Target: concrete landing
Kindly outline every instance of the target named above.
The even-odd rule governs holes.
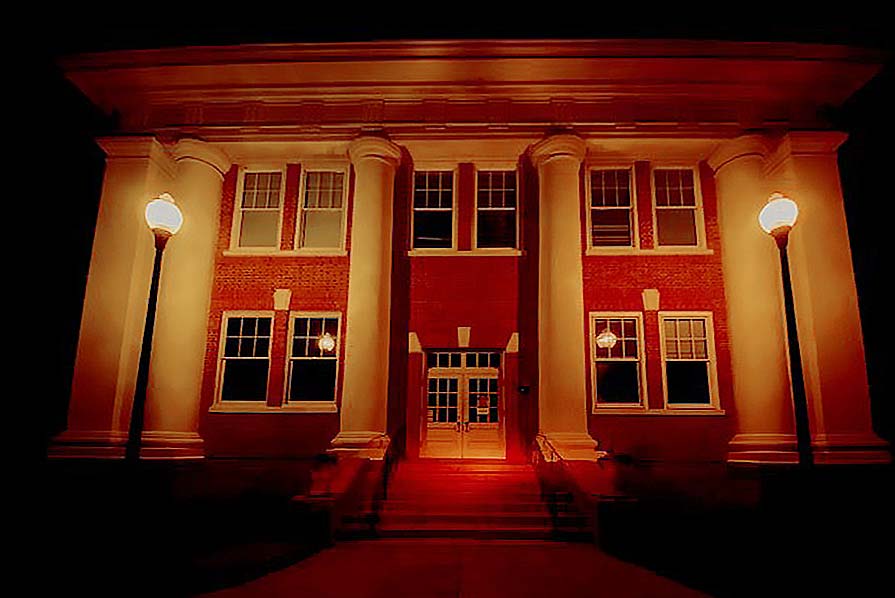
[[[341,543],[292,566],[239,586],[208,594],[217,598],[299,596],[315,597],[392,598],[404,596],[450,598],[484,598],[502,596],[543,598],[549,596],[578,597],[700,597],[705,595],[643,568],[616,559],[587,544],[536,541],[413,539],[385,539]]]

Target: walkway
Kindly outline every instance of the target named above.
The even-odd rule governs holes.
[[[233,598],[245,596],[324,598],[349,596],[353,598],[394,597],[483,598],[497,596],[530,597],[696,597],[705,595],[645,569],[616,559],[587,544],[534,541],[388,539],[340,543],[299,563],[245,584],[207,595],[219,598]]]

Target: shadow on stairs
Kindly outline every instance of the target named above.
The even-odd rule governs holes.
[[[453,538],[588,541],[593,539],[586,518],[576,512],[570,494],[544,492],[534,469],[529,465],[490,460],[421,460],[401,462],[389,481],[387,497],[379,504],[377,512],[351,516],[342,521],[339,536],[343,538],[378,537]]]

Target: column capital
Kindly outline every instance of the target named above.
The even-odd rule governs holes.
[[[154,136],[144,135],[140,136],[116,136],[100,137],[95,140],[106,155],[107,160],[148,160],[156,165],[169,176],[173,176],[175,171],[175,163],[170,153]]]
[[[722,142],[707,159],[707,163],[716,174],[722,167],[739,159],[750,156],[760,158],[763,162],[771,153],[774,145],[770,139],[763,135],[754,134],[741,136]]]
[[[196,139],[182,139],[176,143],[173,149],[174,159],[178,161],[189,159],[204,163],[213,169],[223,178],[226,173],[230,168],[232,162],[228,155],[221,149],[214,145],[207,142]]]
[[[536,167],[550,160],[557,158],[569,158],[574,160],[579,163],[582,161],[586,153],[586,145],[583,139],[577,135],[569,134],[558,134],[547,137],[530,147],[530,155]]]
[[[847,138],[847,133],[835,131],[793,131],[786,134],[781,140],[777,151],[782,154],[795,155],[812,155],[835,154],[840,146]]]
[[[357,164],[360,160],[369,159],[374,159],[386,162],[395,168],[400,164],[402,155],[400,147],[389,140],[385,138],[377,136],[364,136],[355,139],[349,144],[348,149],[349,158],[353,164]]]

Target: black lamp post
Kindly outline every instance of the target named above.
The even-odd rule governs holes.
[[[155,250],[152,276],[142,343],[125,454],[126,461],[135,463],[139,460],[141,440],[143,430],[151,351],[156,311],[161,266],[164,249],[169,239],[180,230],[183,222],[182,214],[171,196],[166,193],[148,203],[145,213],[146,221],[155,238]]]
[[[802,468],[811,468],[813,463],[807,401],[801,359],[795,314],[787,248],[789,234],[796,221],[798,214],[798,208],[795,202],[779,193],[774,193],[759,214],[759,222],[763,230],[772,236],[776,242],[779,251],[784,298],[787,335],[789,350],[790,381],[792,386],[799,464]]]

